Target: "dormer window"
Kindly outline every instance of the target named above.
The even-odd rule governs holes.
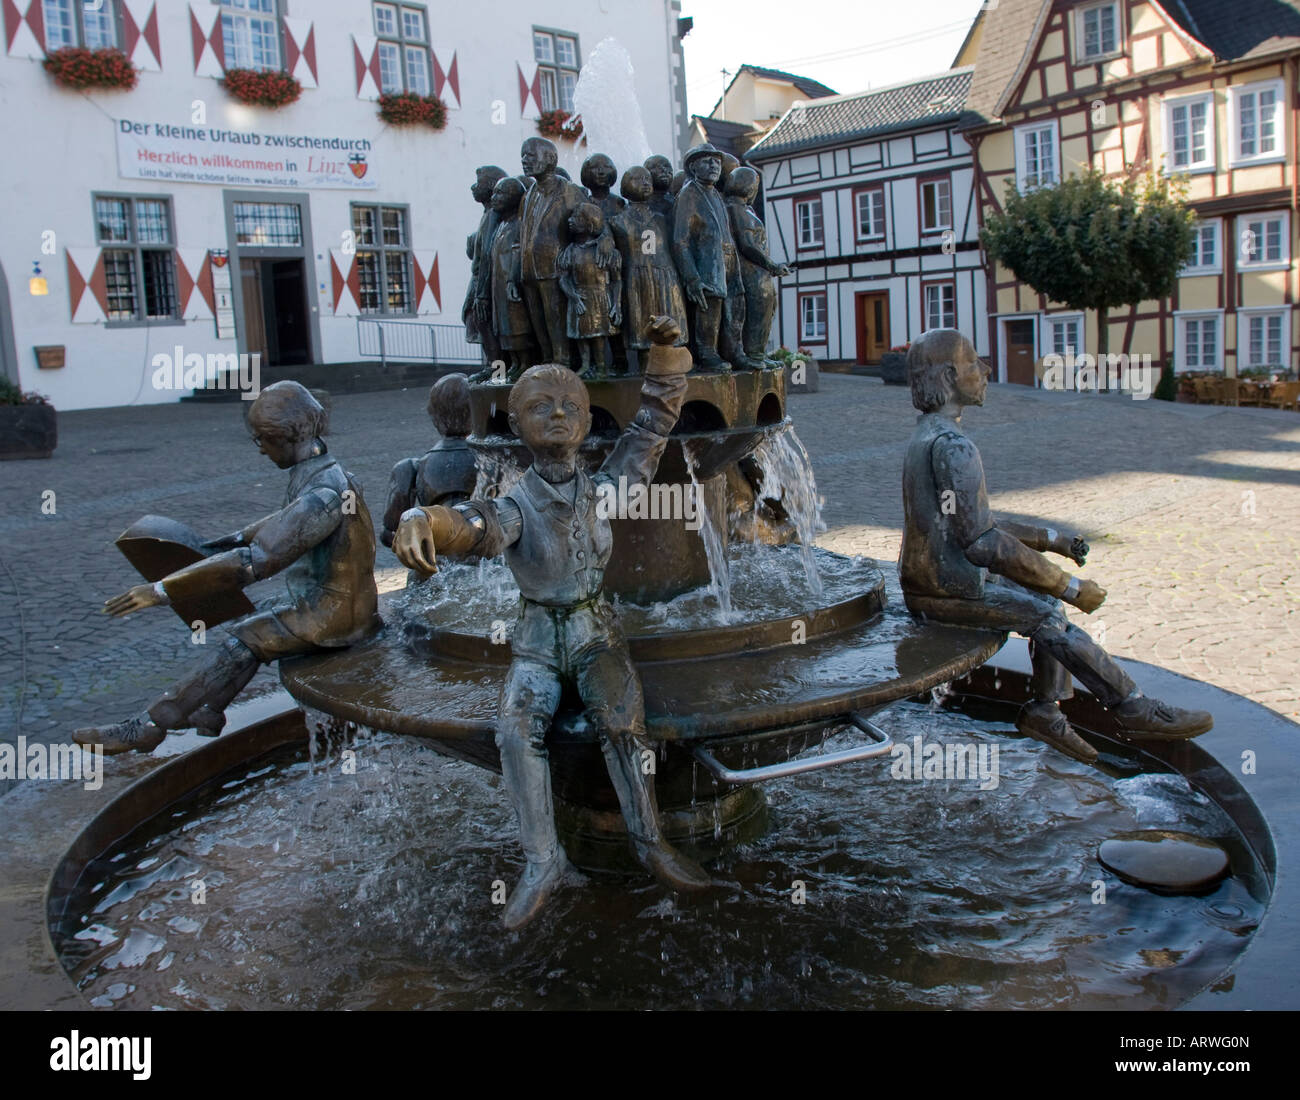
[[[1076,29],[1078,59],[1083,62],[1095,61],[1120,53],[1122,42],[1120,16],[1120,3],[1115,0],[1078,9]]]

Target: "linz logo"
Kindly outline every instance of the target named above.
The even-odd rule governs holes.
[[[365,155],[361,153],[354,153],[349,158],[349,166],[352,172],[357,179],[361,179],[366,175],[368,168]]]

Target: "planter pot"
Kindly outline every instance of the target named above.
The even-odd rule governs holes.
[[[815,358],[808,356],[802,356],[785,367],[787,383],[786,392],[791,394],[819,392],[819,364]],[[804,366],[802,382],[795,382],[794,364],[798,362],[802,362]]]
[[[900,352],[885,352],[881,358],[880,368],[882,380],[888,385],[908,385],[907,364],[907,354]]]
[[[40,404],[0,405],[0,459],[50,458],[57,444],[57,413],[53,406]]]

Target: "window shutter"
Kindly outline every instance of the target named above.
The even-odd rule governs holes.
[[[541,85],[539,68],[537,62],[531,59],[517,63],[517,71],[521,118],[535,120],[539,119],[541,114]]]
[[[107,319],[107,284],[102,259],[102,249],[95,247],[66,248],[71,319],[75,323],[104,323]]]
[[[191,0],[190,9],[191,18],[190,22],[195,71],[195,75],[221,78],[225,72],[224,45],[220,18],[221,8],[213,3],[201,3],[196,0]]]
[[[46,55],[44,47],[45,41],[42,0],[4,0],[3,4],[7,55],[11,57],[30,59],[43,59]]]
[[[437,251],[412,251],[412,258],[414,271],[416,314],[441,313],[440,284]]]
[[[357,98],[375,100],[380,97],[381,79],[378,55],[378,40],[375,36],[353,34],[355,72],[357,89]]]
[[[283,21],[285,29],[286,61],[286,71],[298,80],[304,88],[319,88],[313,21],[300,18],[291,18],[286,16]]]
[[[330,249],[333,298],[333,309],[335,316],[356,316],[360,314],[359,305],[359,275],[357,270],[355,253],[347,253],[342,250]]]
[[[156,9],[156,0],[124,0],[122,13],[123,35],[123,50],[137,68],[146,71],[161,72],[161,56],[159,32]]]
[[[178,298],[181,305],[181,317],[186,320],[199,319],[215,319],[215,299],[209,251],[205,248],[177,248],[175,252]]]
[[[461,104],[457,54],[454,49],[444,48],[431,50],[433,57],[433,87],[434,95],[441,99],[448,108],[460,108]],[[448,64],[444,65],[443,60],[450,59]]]

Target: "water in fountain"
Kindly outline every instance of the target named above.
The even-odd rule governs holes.
[[[1144,775],[1119,783],[997,723],[904,702],[883,718],[899,741],[999,746],[999,784],[986,791],[975,778],[917,782],[893,774],[890,761],[776,783],[767,788],[776,828],[723,860],[714,873],[734,885],[697,904],[674,903],[652,881],[594,877],[584,887],[565,890],[526,936],[503,935],[487,883],[520,873],[511,811],[495,775],[436,755],[411,738],[362,732],[347,742],[355,769],[348,771],[338,745],[312,767],[302,750],[259,762],[168,811],[91,865],[55,938],[65,964],[93,1006],[136,1008],[882,1008],[1173,1008],[1223,971],[1246,946],[1264,908],[1250,851],[1219,810],[1176,775]],[[1091,905],[1097,843],[1116,832],[1168,824],[1229,845],[1239,871],[1204,897],[1165,897],[1112,882],[1106,905]],[[807,904],[791,905],[791,882],[806,883]],[[207,905],[193,905],[192,882],[206,883]]]
[[[802,559],[809,586],[815,595],[821,595],[822,587],[813,550],[817,534],[826,529],[821,517],[821,499],[818,495],[810,457],[790,424],[775,432],[765,434],[752,455],[763,475],[761,496],[778,501],[794,525],[802,551]]]
[[[698,532],[704,546],[710,574],[709,590],[717,600],[723,621],[729,620],[732,612],[731,591],[731,580],[724,531],[720,530],[710,509],[706,506],[704,489],[697,476],[696,459],[687,447],[684,454],[700,522]]]
[[[582,67],[574,93],[574,112],[581,117],[585,142],[576,159],[580,160],[593,153],[604,153],[610,157],[620,172],[630,166],[642,164],[651,154],[635,89],[634,69],[628,51],[614,38],[606,38],[595,47]],[[579,177],[575,165],[569,169],[575,180]]]

